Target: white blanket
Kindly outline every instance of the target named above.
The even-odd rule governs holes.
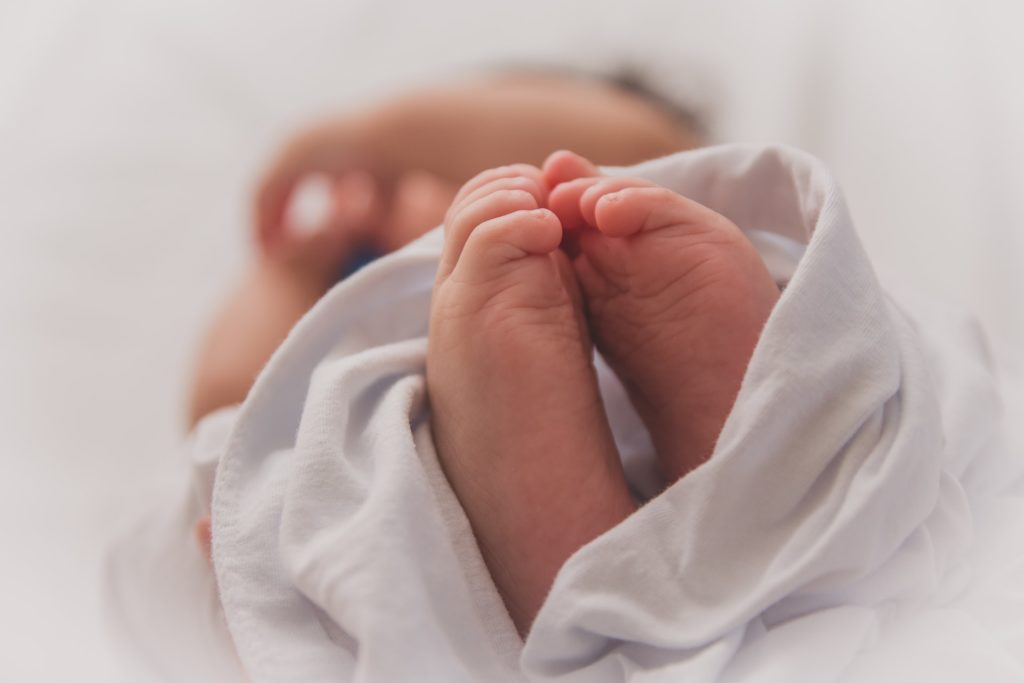
[[[856,236],[839,192],[825,168],[806,155],[785,148],[723,147],[682,154],[629,169],[725,213],[754,238],[784,290],[751,361],[741,391],[709,462],[655,497],[619,526],[578,551],[563,567],[525,643],[517,636],[479,556],[468,522],[440,470],[430,434],[423,374],[429,297],[442,237],[437,231],[340,284],[299,324],[269,364],[224,437],[213,498],[213,554],[221,601],[241,666],[252,681],[730,681],[947,680],[1024,681],[1024,449],[1020,432],[1021,392],[972,320],[943,308],[891,297],[882,290]],[[632,486],[647,496],[656,494],[649,441],[613,376],[598,362],[601,388]]]

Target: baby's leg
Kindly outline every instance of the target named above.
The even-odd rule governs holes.
[[[780,293],[753,245],[730,220],[691,200],[640,179],[599,177],[594,166],[570,153],[555,153],[544,166],[548,184],[554,185],[549,204],[567,228],[580,228],[579,252],[573,263],[587,297],[595,343],[623,381],[632,400],[651,432],[668,484],[689,472],[708,458],[734,402],[758,337]]]
[[[435,442],[444,470],[472,525],[486,563],[519,631],[526,634],[561,565],[572,553],[628,516],[634,509],[598,391],[589,338],[574,277],[565,254],[558,249],[563,230],[554,214],[539,207],[547,200],[537,168],[514,165],[485,172],[467,184],[456,199],[445,223],[445,246],[432,301],[427,370]]]

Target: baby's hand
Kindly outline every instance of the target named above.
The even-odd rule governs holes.
[[[327,269],[333,278],[345,273],[361,259],[396,250],[440,224],[455,193],[456,186],[402,150],[401,130],[411,127],[401,123],[402,118],[381,113],[370,116],[345,118],[306,130],[285,146],[264,176],[256,196],[256,238],[263,255],[277,260],[296,261],[308,268]]]
[[[381,166],[367,146],[367,136],[358,120],[340,119],[311,127],[299,133],[282,148],[263,175],[258,187],[255,200],[256,238],[263,251],[271,251],[299,231],[288,209],[304,180],[319,178],[341,193],[328,212],[327,220],[337,220],[336,211],[348,212],[342,217],[350,223],[359,218],[364,223],[370,219],[375,208],[385,198],[393,180],[393,172]],[[353,199],[357,200],[354,207],[349,206]]]

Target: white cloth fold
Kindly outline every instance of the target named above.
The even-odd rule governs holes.
[[[975,666],[991,681],[1024,680],[1024,477],[1019,423],[1020,393],[970,319],[885,294],[861,248],[838,189],[819,161],[787,148],[731,146],[680,154],[629,169],[724,213],[749,233],[785,290],[756,348],[737,400],[709,462],[658,495],[649,440],[611,373],[598,362],[601,389],[632,488],[649,501],[630,518],[577,552],[562,568],[525,644],[519,639],[483,564],[464,514],[442,474],[431,441],[423,375],[429,298],[442,238],[437,231],[357,274],[330,292],[294,330],[260,377],[237,418],[217,470],[213,502],[213,556],[224,613],[245,672],[252,681],[720,681],[959,680]]]
[[[217,681],[221,683],[244,682],[220,606],[212,569],[201,553],[194,534],[198,520],[209,514],[216,468],[235,422],[236,407],[220,410],[204,418],[182,446],[190,461],[191,477],[181,482],[175,498],[159,501],[150,515],[138,521],[107,551],[104,586],[107,621],[119,637],[133,681]]]

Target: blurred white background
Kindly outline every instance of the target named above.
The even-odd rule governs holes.
[[[622,64],[640,66],[656,85],[709,109],[717,141],[782,141],[805,148],[830,163],[845,188],[858,227],[883,277],[974,309],[992,332],[1019,349],[1024,342],[1024,153],[1023,4],[1005,2],[897,0],[861,3],[736,0],[444,2],[405,0],[312,0],[292,3],[180,0],[0,0],[0,539],[0,681],[130,680],[105,629],[99,587],[104,546],[115,533],[183,473],[175,452],[190,355],[202,327],[245,258],[251,183],[282,138],[309,119],[471,67],[539,62],[602,70]]]

